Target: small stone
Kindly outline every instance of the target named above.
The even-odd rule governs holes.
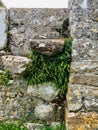
[[[35,112],[37,116],[38,114],[38,117],[42,119],[46,119],[51,117],[54,111],[53,106],[49,104],[42,104],[40,105],[39,105],[35,107]]]

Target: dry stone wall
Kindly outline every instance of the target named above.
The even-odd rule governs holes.
[[[70,21],[71,35],[73,39],[73,46],[72,59],[71,72],[69,82],[68,92],[67,97],[68,109],[66,112],[67,118],[66,116],[67,126],[67,130],[97,130],[98,128],[98,1],[96,0],[69,0],[69,17]]]
[[[7,10],[2,8],[1,10],[0,8],[0,79],[0,121],[13,120],[21,120],[24,122],[30,123],[27,126],[29,130],[38,128],[44,126],[42,125],[31,124],[34,123],[44,122],[48,123],[57,122],[61,122],[62,118],[61,117],[61,112],[63,115],[63,119],[64,117],[64,101],[62,102],[59,98],[58,96],[59,90],[56,89],[55,84],[51,82],[39,84],[32,87],[32,85],[28,85],[22,77],[20,74],[26,70],[27,66],[31,64],[32,60],[27,57],[30,53],[32,49],[34,49],[38,52],[44,55],[49,56],[53,56],[58,54],[58,53],[63,51],[64,45],[64,39],[60,38],[62,37],[62,29],[63,21],[68,19],[68,13],[67,9],[11,9]],[[65,35],[67,35],[67,31],[65,31]],[[9,75],[8,73],[6,70],[9,70]]]

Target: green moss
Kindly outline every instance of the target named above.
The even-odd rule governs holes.
[[[2,122],[4,123],[0,123],[0,130],[27,130],[27,129],[21,122],[15,123],[10,123]]]
[[[33,50],[30,55],[30,57],[32,60],[32,64],[29,65],[26,70],[23,74],[23,76],[26,80],[29,85],[39,84],[45,82],[53,82],[55,83],[57,88],[60,89],[60,93],[61,95],[65,93],[67,91],[67,87],[69,76],[70,68],[71,56],[71,52],[72,38],[69,38],[65,39],[65,44],[63,52],[53,57],[51,57],[40,54]]]
[[[9,83],[10,77],[9,71],[5,70],[6,71],[2,71],[0,74],[0,85],[7,85],[8,81]]]

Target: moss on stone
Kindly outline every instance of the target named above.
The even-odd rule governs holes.
[[[32,59],[32,63],[28,66],[26,70],[23,74],[23,76],[26,80],[29,85],[33,85],[38,84],[45,82],[52,82],[56,84],[56,86],[60,91],[60,95],[64,94],[67,90],[67,86],[68,82],[70,69],[71,55],[72,38],[67,38],[66,40],[65,38],[65,43],[63,52],[55,56],[51,56],[51,57],[43,55],[38,53],[34,50],[31,52],[30,57]]]

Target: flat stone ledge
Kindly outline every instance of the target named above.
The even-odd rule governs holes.
[[[47,55],[51,55],[49,56],[54,55],[55,55],[60,52],[62,52],[64,48],[64,40],[57,39],[53,39],[39,40],[33,40],[32,38],[31,43],[31,49],[33,49],[42,54]]]

